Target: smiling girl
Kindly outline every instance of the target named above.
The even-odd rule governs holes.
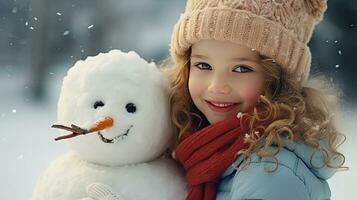
[[[173,31],[171,45],[171,55],[174,66],[164,70],[171,82],[171,116],[178,134],[177,144],[173,155],[182,165],[186,171],[186,178],[189,190],[186,200],[207,200],[220,199],[239,200],[256,199],[275,200],[279,199],[300,200],[315,200],[330,199],[331,194],[327,181],[337,170],[343,168],[344,156],[336,150],[344,137],[335,127],[333,115],[336,111],[336,98],[328,93],[330,90],[317,89],[318,85],[327,86],[323,79],[309,76],[311,61],[311,54],[307,44],[310,39],[315,25],[321,20],[326,8],[326,0],[188,0],[184,14],[182,14]]]

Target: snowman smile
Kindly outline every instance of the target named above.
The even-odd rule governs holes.
[[[126,131],[126,132],[117,136],[112,139],[108,139],[103,136],[99,130],[97,133],[98,135],[101,140],[105,143],[115,143],[121,140],[122,140],[128,136],[130,130],[133,126],[132,124]]]

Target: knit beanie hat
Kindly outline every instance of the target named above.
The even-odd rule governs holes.
[[[188,51],[192,44],[204,39],[214,39],[224,41],[228,41],[246,46],[257,51],[262,55],[273,59],[286,71],[296,77],[298,81],[303,81],[307,79],[309,74],[311,62],[311,53],[307,44],[311,37],[315,25],[322,20],[323,14],[327,8],[326,0],[188,0],[185,11],[181,16],[174,28],[171,40],[170,52],[172,57],[175,62]]]

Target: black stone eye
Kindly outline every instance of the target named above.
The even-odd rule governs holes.
[[[128,113],[135,113],[136,111],[136,105],[132,103],[128,103],[127,105],[126,103],[126,109]]]
[[[99,107],[101,107],[105,105],[102,101],[96,101],[93,106],[95,110],[96,109]]]

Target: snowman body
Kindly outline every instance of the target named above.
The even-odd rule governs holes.
[[[105,183],[111,186],[119,196],[127,200],[144,200],[151,199],[160,200],[183,199],[186,192],[184,187],[176,187],[184,184],[181,171],[172,160],[163,158],[158,159],[151,162],[118,167],[114,167],[94,164],[83,160],[73,153],[69,153],[62,156],[53,162],[51,164],[45,173],[41,176],[41,183],[37,185],[36,190],[33,192],[39,196],[33,196],[33,199],[44,200],[62,200],[81,199],[86,197],[86,190],[85,186],[95,182]]]
[[[58,123],[64,125],[74,124],[83,128],[89,128],[103,118],[111,118],[113,123],[110,128],[64,140],[68,144],[70,152],[53,161],[37,182],[31,197],[32,200],[73,200],[87,197],[86,188],[89,184],[97,182],[109,185],[124,200],[139,200],[143,199],[168,200],[185,199],[186,187],[182,171],[174,161],[162,156],[173,142],[173,135],[170,120],[168,97],[168,87],[167,82],[154,63],[148,63],[134,52],[124,53],[118,50],[113,50],[107,53],[88,58],[83,61],[78,61],[68,72],[63,81],[60,97],[58,103]],[[61,130],[60,135],[68,135],[67,131]]]

